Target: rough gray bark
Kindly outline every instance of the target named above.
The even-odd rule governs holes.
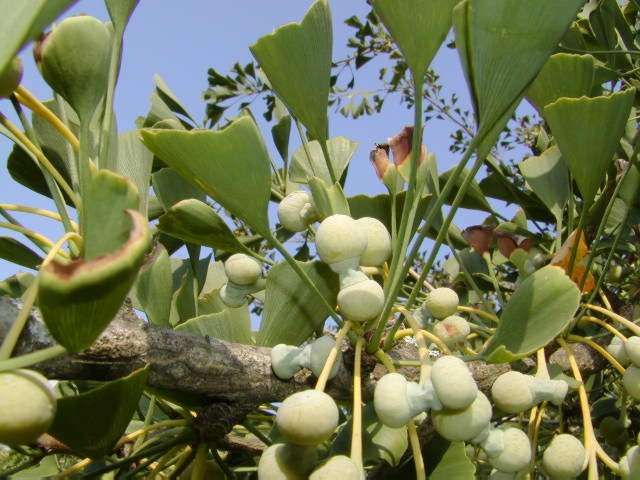
[[[79,354],[66,356],[34,366],[49,378],[60,379],[108,380],[121,377],[142,366],[149,365],[149,386],[178,393],[201,396],[208,403],[222,402],[227,404],[256,405],[267,402],[279,401],[296,391],[312,387],[315,380],[308,371],[301,371],[290,381],[282,381],[272,374],[268,348],[230,343],[210,338],[204,338],[147,325],[135,315],[130,307],[124,307],[113,322],[91,348]],[[15,354],[25,354],[54,344],[35,310],[20,338]],[[488,391],[496,377],[509,369],[509,365],[492,365],[481,362],[470,362],[469,366],[481,390]],[[329,383],[327,392],[338,399],[350,398],[352,377],[348,368],[351,362],[347,351],[347,358],[338,376]],[[0,297],[0,341],[4,338],[19,309],[19,303],[7,297]],[[601,369],[603,364],[598,354],[588,347],[577,345],[577,359],[586,374]],[[365,397],[371,397],[376,380],[386,372],[382,366],[376,366],[373,370],[365,368]],[[417,351],[413,342],[405,340],[391,353],[394,358],[417,359]],[[550,363],[558,363],[562,368],[568,367],[564,353],[561,348],[550,357]],[[405,368],[401,371],[410,379],[417,379],[418,369]]]

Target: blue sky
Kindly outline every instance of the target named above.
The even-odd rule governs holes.
[[[289,0],[217,2],[210,0],[188,0],[178,1],[141,0],[125,35],[125,47],[121,74],[116,95],[116,111],[119,129],[124,132],[133,128],[136,117],[147,113],[148,99],[153,87],[153,74],[160,74],[197,120],[203,118],[205,105],[201,93],[207,88],[207,68],[213,67],[224,73],[235,61],[246,62],[252,58],[247,47],[258,38],[284,23],[299,20],[310,4],[310,0]],[[413,113],[390,98],[381,114],[356,120],[346,119],[335,113],[330,118],[331,135],[344,135],[361,144],[352,161],[346,189],[349,195],[360,193],[375,194],[386,192],[369,165],[368,154],[374,142],[382,142],[412,121]],[[11,148],[9,141],[0,136],[0,203],[18,203],[54,209],[50,201],[21,187],[10,178],[6,170],[6,159]],[[369,11],[365,0],[332,0],[331,4],[334,23],[334,59],[347,56],[346,40],[353,30],[342,23],[354,13],[363,16]],[[449,92],[458,91],[463,105],[468,103],[468,95],[456,53],[443,47],[433,63]],[[445,171],[457,160],[457,156],[448,152],[449,136],[454,127],[446,122],[432,121],[425,128],[425,143],[428,149],[436,153],[440,170]],[[50,98],[50,90],[38,75],[29,48],[20,54],[26,66],[23,84],[41,99]],[[84,13],[108,20],[102,0],[80,0],[66,15]],[[55,223],[22,215],[20,220],[55,240],[62,232]],[[371,62],[359,74],[357,88],[364,89],[376,86],[376,74],[380,63]],[[460,212],[456,222],[461,227],[481,221],[482,215]],[[0,259],[0,279],[16,272],[15,266]],[[0,111],[11,116],[11,104],[5,100],[0,100]],[[293,149],[298,142],[292,131]],[[265,128],[265,138],[271,138]]]

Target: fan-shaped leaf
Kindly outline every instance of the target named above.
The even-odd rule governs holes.
[[[173,295],[171,265],[168,253],[162,245],[158,243],[141,269],[135,287],[135,297],[141,308],[146,314],[152,324],[169,326],[172,293]]]
[[[124,210],[131,209],[139,209],[139,198],[137,190],[132,181],[108,170],[101,170],[93,175],[83,200],[86,213],[84,239],[84,259],[90,260],[112,252],[119,248],[128,238],[131,227],[131,218]]]
[[[196,199],[181,200],[166,211],[159,219],[158,230],[187,242],[200,245],[204,245],[230,253],[243,252],[247,250],[234,235],[219,215],[208,205]]]
[[[143,141],[147,147],[188,181],[202,189],[230,212],[244,220],[258,232],[264,235],[269,235],[269,224],[267,208],[270,197],[271,182],[268,153],[256,125],[250,117],[243,116],[221,131],[201,130],[184,131],[155,129],[145,129],[141,131]]]
[[[299,345],[308,339],[314,331],[323,325],[329,313],[317,294],[305,284],[287,262],[275,265],[270,271],[266,281],[265,306],[263,314],[263,318],[257,340],[258,345],[271,346],[281,343],[292,345]],[[299,262],[300,266],[311,279],[318,289],[331,305],[336,303],[338,289],[338,277],[326,264],[318,262],[311,262],[305,263]]]
[[[466,454],[465,445],[463,442],[452,442],[429,477],[429,480],[474,480],[476,471],[475,466],[469,459]]]
[[[526,95],[528,100],[534,105],[538,112],[542,113],[545,106],[563,97],[574,98],[591,95],[595,81],[595,59],[590,55],[579,55],[560,53],[551,56],[527,91]]]
[[[146,219],[136,211],[127,210],[131,220],[129,239],[118,249],[108,254],[89,260],[80,259],[67,264],[63,264],[53,261],[41,269],[39,284],[39,306],[44,320],[52,336],[69,351],[76,352],[84,349],[91,345],[113,318],[127,295],[150,244],[151,238]]]
[[[452,10],[459,0],[374,0],[373,5],[375,11],[391,34],[394,41],[398,46],[412,71],[415,79],[422,81],[427,68],[445,39],[452,25]]]
[[[279,28],[272,33],[261,38],[249,48],[265,73],[273,89],[295,117],[305,125],[313,138],[323,141],[328,139],[328,117],[327,112],[332,60],[332,46],[333,40],[330,10],[328,0],[316,0],[309,9],[300,23],[290,23]]]
[[[577,287],[565,273],[563,269],[555,266],[547,266],[537,271],[525,279],[516,290],[503,310],[498,328],[485,350],[484,355],[490,363],[505,363],[527,356],[552,341],[569,324],[579,305],[580,293]]]
[[[124,432],[137,406],[148,376],[147,368],[138,370],[123,378],[110,382],[78,395],[65,397],[58,399],[55,419],[49,430],[50,434],[77,453],[94,459],[109,454]]]
[[[318,177],[328,184],[332,183],[330,175],[319,142],[314,140],[308,143],[308,148],[311,158],[311,162],[302,146],[293,155],[290,170],[290,179],[294,182],[303,183],[307,183],[311,177]],[[339,136],[331,139],[327,141],[327,146],[334,171],[338,179],[341,178],[356,150],[359,144],[352,141],[345,137]]]
[[[529,158],[520,163],[519,168],[523,176],[533,191],[553,214],[557,219],[562,217],[563,209],[569,198],[569,181],[568,172],[566,166],[562,161],[560,151],[555,145],[545,151],[539,156]]]
[[[564,159],[579,188],[587,209],[591,205],[610,165],[626,126],[635,96],[635,89],[631,88],[611,95],[592,98],[583,97],[578,99],[562,98],[544,108],[545,115]]]
[[[456,43],[472,96],[479,123],[479,134],[484,134],[486,143],[493,144],[517,105],[526,88],[543,66],[574,18],[579,7],[583,4],[583,0],[566,0],[560,2],[556,0],[465,0],[454,8],[453,21],[456,33]]]
[[[220,312],[198,316],[183,323],[177,326],[175,330],[185,332],[201,336],[206,336],[222,340],[236,343],[251,344],[253,343],[251,332],[251,321],[248,307],[245,305],[238,308],[228,308]]]

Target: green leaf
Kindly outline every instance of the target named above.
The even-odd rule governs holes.
[[[308,182],[314,201],[314,206],[322,219],[335,214],[339,214],[350,215],[349,206],[341,186],[339,183],[332,184],[328,184],[316,177],[311,177]]]
[[[438,464],[429,477],[429,480],[472,480],[476,478],[475,474],[476,470],[475,466],[469,459],[466,454],[465,445],[463,442],[452,442]]]
[[[196,123],[188,112],[186,108],[169,87],[159,74],[154,75],[155,91],[159,98],[170,111],[183,116],[191,120],[194,124]],[[165,118],[171,118],[171,116],[165,116]]]
[[[131,228],[131,217],[126,213],[126,209],[137,209],[139,205],[138,193],[134,184],[128,179],[107,170],[101,170],[93,175],[87,192],[83,200],[86,206],[85,230],[83,235],[84,243],[84,256],[85,260],[91,260],[114,251],[125,243]]]
[[[173,169],[169,168],[164,168],[152,174],[152,185],[158,199],[164,208],[166,210],[182,200],[189,199],[196,199],[204,201],[207,195],[199,188],[190,183]]]
[[[127,210],[131,220],[130,234],[128,240],[117,250],[92,260],[77,260],[69,264],[63,264],[53,261],[40,270],[39,290],[38,294],[40,311],[51,335],[70,352],[78,352],[90,346],[114,317],[131,287],[151,241],[151,235],[145,218],[136,211]]]
[[[74,396],[69,396],[58,399],[55,419],[48,432],[77,453],[90,458],[99,458],[110,453],[123,434],[135,411],[148,377],[148,370],[144,368],[135,371],[129,375],[120,379],[106,383],[96,388]]]
[[[456,34],[456,44],[471,93],[480,128],[478,134],[485,137],[485,142],[491,145],[508,120],[528,86],[543,66],[573,20],[584,0],[567,0],[560,2],[553,0],[465,0],[454,8],[453,22]]]
[[[328,0],[316,0],[309,9],[300,23],[289,23],[277,29],[272,33],[261,38],[249,48],[268,78],[272,88],[294,116],[304,124],[313,138],[324,142],[328,137],[328,116],[327,112],[332,61],[332,45],[333,41],[330,9]]]
[[[0,236],[0,258],[17,265],[36,270],[43,260],[43,259],[32,250],[14,238],[4,236]]]
[[[163,232],[189,243],[203,245],[222,250],[229,253],[246,252],[246,248],[235,236],[219,215],[208,205],[196,199],[189,199],[180,201],[167,210],[165,214],[159,218],[158,229]]]
[[[630,209],[634,204],[639,205],[640,199],[638,196],[640,189],[640,172],[635,164],[631,164],[627,167],[630,169],[623,181],[618,194],[619,198],[623,200]]]
[[[7,160],[7,169],[10,175],[16,182],[33,191],[47,197],[51,198],[51,194],[44,176],[43,171],[33,156],[16,143],[13,147],[11,152]],[[52,164],[65,180],[71,185],[71,178],[69,174],[64,160],[52,150],[47,150],[43,144],[43,151]],[[68,206],[74,205],[63,190],[62,194]]]
[[[612,161],[626,126],[635,95],[635,89],[630,89],[609,95],[592,98],[583,97],[579,99],[562,98],[544,108],[545,115],[564,159],[576,182],[587,208],[591,205]]]
[[[485,197],[483,192],[474,178],[469,185],[467,191],[460,204],[461,208],[473,209],[493,213],[493,210]],[[459,189],[470,172],[465,168],[458,178],[456,184],[450,193],[446,203],[451,204],[453,201]],[[441,190],[451,175],[452,175],[455,168],[453,168],[441,174],[439,180]]]
[[[285,262],[276,265],[269,272],[266,281],[265,306],[261,326],[257,338],[257,344],[264,346],[273,346],[280,343],[291,345],[299,345],[308,339],[312,333],[322,326],[329,315],[328,311],[316,293],[303,282],[289,264]],[[335,304],[337,299],[338,285],[338,278],[325,263],[317,262],[298,263],[303,271],[307,274],[323,296],[327,299],[329,304]]]
[[[25,43],[35,38],[64,11],[77,1],[75,0],[32,0],[28,1],[0,0],[0,11],[2,15],[0,19],[0,71],[1,73]]]
[[[551,56],[527,91],[526,95],[528,99],[540,113],[544,112],[544,107],[563,97],[574,98],[591,95],[595,81],[595,59],[590,55],[579,55],[560,53]]]
[[[138,209],[143,215],[147,215],[147,202],[149,186],[153,161],[153,157],[150,151],[141,143],[137,131],[131,131],[119,135],[118,140],[117,152],[118,152],[115,171],[119,174],[130,179],[136,187],[139,195],[139,204]]]
[[[65,138],[46,120],[36,114],[31,114],[32,125],[40,146],[43,152],[54,165],[63,164],[64,166],[60,173],[66,178],[67,176],[76,181],[75,156],[73,150]],[[60,104],[54,99],[42,102],[59,117],[66,117],[68,127],[77,137],[79,134],[79,119],[73,109],[60,97]]]
[[[399,465],[402,458],[408,447],[407,427],[395,428],[388,427],[378,421],[373,404],[367,404],[363,409],[363,428],[362,432],[363,448],[363,460],[365,464],[378,464],[382,460],[395,467]],[[331,445],[331,456],[343,454],[348,456],[350,451],[352,424],[352,417],[341,429]]]
[[[571,321],[579,305],[580,293],[574,282],[567,276],[562,268],[554,266],[546,266],[525,279],[516,290],[503,310],[498,328],[483,353],[489,363],[504,363],[528,356],[554,339]]]
[[[0,281],[0,296],[6,295],[12,298],[21,298],[36,277],[33,274],[24,272],[17,272],[17,273]]]
[[[205,294],[219,289],[227,282],[227,278],[223,261],[214,261],[216,262],[211,262],[208,266],[205,279],[203,284],[202,291]]]
[[[325,159],[322,152],[320,143],[314,140],[308,143],[308,148],[311,159],[307,156],[304,147],[300,147],[294,152],[290,169],[290,177],[291,181],[301,183],[307,183],[313,177],[318,177],[328,184],[332,183],[331,177],[327,167]],[[350,161],[358,147],[358,143],[350,140],[346,137],[338,136],[327,141],[327,146],[336,178],[341,178]]]
[[[268,153],[256,125],[250,117],[243,116],[221,131],[199,130],[186,131],[151,129],[141,130],[143,141],[150,150],[173,168],[188,181],[202,189],[231,213],[244,220],[259,233],[266,236],[270,234],[267,208],[270,197],[271,180]]]
[[[390,233],[391,231],[391,200],[389,194],[383,194],[372,197],[363,195],[358,195],[348,198],[351,215],[355,220],[364,217],[371,217],[380,220],[385,226]],[[419,203],[416,213],[416,218],[412,232],[414,233],[422,220],[427,213],[432,196],[423,196]],[[453,223],[449,229],[449,233],[455,246],[459,247],[463,247],[467,245],[466,241],[462,238],[460,230]],[[431,238],[435,238],[442,222],[442,215],[438,214],[427,234]],[[401,217],[406,192],[402,192],[397,195],[396,202],[397,218]]]
[[[561,159],[561,153],[557,146],[553,146],[543,152],[540,156],[528,158],[519,164],[519,168],[527,183],[533,191],[557,219],[562,219],[563,210],[569,198],[569,178],[566,166]]]
[[[291,116],[285,115],[272,127],[271,132],[274,143],[282,159],[286,161],[288,160],[289,148],[289,141],[292,121]]]
[[[44,457],[37,465],[20,471],[11,475],[11,480],[41,480],[45,478],[53,478],[60,473],[59,462],[57,455],[50,455]]]
[[[374,0],[372,4],[375,11],[389,31],[394,41],[398,46],[413,73],[414,78],[422,81],[427,69],[452,26],[452,10],[459,0]]]
[[[471,248],[463,248],[457,252],[459,257],[463,264],[463,266],[475,280],[480,288],[487,287],[491,284],[486,282],[485,278],[489,273],[487,264],[484,260],[481,255]],[[455,282],[458,276],[464,274],[464,269],[462,269],[456,257],[452,256],[444,262],[444,270],[449,276],[451,282]]]
[[[248,305],[237,308],[227,308],[221,312],[203,315],[191,319],[177,326],[175,330],[202,336],[206,336],[220,340],[237,343],[248,344],[253,344],[251,332],[251,322]]]
[[[505,175],[494,170],[491,172],[479,182],[479,186],[486,197],[502,200],[508,203],[512,203],[520,206],[526,213],[528,218],[535,220],[549,223],[554,221],[554,217],[549,213],[548,209],[542,201],[531,191],[523,188],[510,181]]]
[[[129,20],[140,0],[105,0],[105,2],[109,15],[114,26],[115,31],[121,35],[123,31],[124,31]]]
[[[149,321],[154,324],[168,326],[170,317],[171,302],[173,291],[171,265],[168,253],[162,245],[158,244],[150,255],[141,269],[136,283],[134,289],[136,298],[141,308],[146,314]]]

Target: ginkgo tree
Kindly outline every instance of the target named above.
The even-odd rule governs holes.
[[[14,234],[0,237],[0,257],[24,269],[0,284],[0,477],[344,479],[383,478],[639,478],[640,325],[635,322],[638,288],[639,141],[636,110],[638,11],[637,2],[563,0],[372,0],[367,19],[349,18],[356,55],[345,61],[334,59],[330,1],[314,0],[299,23],[286,24],[248,47],[255,60],[229,77],[211,70],[206,125],[199,124],[160,77],[156,77],[150,110],[131,132],[118,132],[113,109],[125,29],[138,0],[105,0],[110,23],[86,15],[59,19],[72,0],[0,1],[0,132],[14,145],[5,165],[13,180],[51,200],[52,210],[0,202],[1,228]],[[347,196],[344,186],[358,144],[330,129],[329,108],[339,103],[341,65],[354,63],[357,70],[375,55],[387,55],[395,73],[386,86],[414,110],[414,122],[371,150],[372,171],[386,194]],[[448,38],[458,53],[472,108],[468,114],[442,100],[431,62]],[[446,172],[423,140],[424,124],[434,115],[451,120],[465,132],[452,135],[456,166]],[[498,151],[523,101],[538,113],[517,140],[525,153],[513,165],[501,160]],[[53,98],[37,99],[23,83],[19,50],[30,47]],[[250,93],[265,95],[270,132],[262,132],[247,102],[235,110],[226,102]],[[55,240],[22,224],[21,215],[43,216],[60,222],[65,233]],[[455,222],[460,207],[489,214],[482,223],[461,230]],[[519,207],[511,220],[491,200],[503,200]],[[374,97],[375,109],[363,100],[361,113],[379,111],[385,101]],[[299,133],[301,148],[290,151],[291,130]],[[18,123],[9,120],[6,109],[14,109]]]

